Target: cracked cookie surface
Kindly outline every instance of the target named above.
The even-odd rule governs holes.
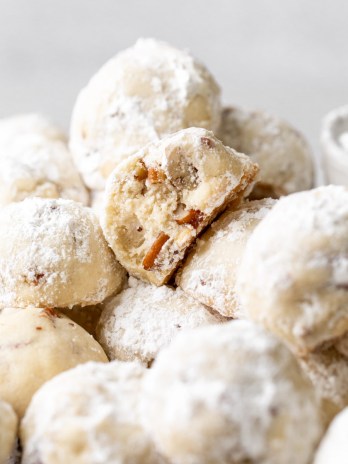
[[[197,128],[190,128],[176,133],[154,144],[149,145],[119,165],[112,173],[107,184],[104,207],[101,216],[101,223],[106,238],[120,263],[134,276],[157,285],[161,285],[167,282],[183,258],[188,247],[193,243],[200,232],[232,201],[240,201],[257,174],[258,168],[248,157],[224,146],[211,132]]]

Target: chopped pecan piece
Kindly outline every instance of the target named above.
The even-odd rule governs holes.
[[[139,181],[143,181],[143,180],[147,179],[148,175],[148,171],[143,161],[139,161],[135,169],[134,176],[135,179]]]
[[[214,148],[215,146],[215,144],[210,138],[206,137],[201,137],[201,141],[202,145],[204,145],[210,149]]]
[[[183,225],[188,224],[192,226],[193,228],[197,229],[199,225],[203,220],[204,218],[204,214],[199,210],[194,210],[192,209],[188,211],[186,215],[178,219],[176,219],[176,223],[179,225]]]
[[[150,270],[154,265],[156,259],[161,250],[164,245],[169,239],[170,237],[166,234],[162,232],[157,236],[157,237],[155,241],[145,256],[142,263],[145,270]]]
[[[166,179],[166,175],[164,171],[154,168],[149,168],[148,171],[148,176],[150,183],[154,184],[157,183],[161,183]]]

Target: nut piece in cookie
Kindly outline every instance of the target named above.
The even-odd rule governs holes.
[[[195,240],[198,235],[230,202],[241,200],[257,174],[258,168],[249,158],[225,146],[210,132],[204,129],[190,128],[176,133],[154,144],[149,145],[119,165],[110,176],[106,190],[106,200],[101,217],[101,222],[106,238],[121,264],[134,276],[157,285],[161,285],[167,282],[183,258],[187,249]]]

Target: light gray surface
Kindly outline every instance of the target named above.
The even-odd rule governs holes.
[[[208,66],[222,87],[224,102],[267,109],[289,120],[306,134],[316,149],[321,118],[328,110],[348,102],[348,2],[344,0],[172,0],[0,0],[0,118],[17,112],[43,111],[68,128],[71,109],[78,91],[107,59],[120,50],[130,45],[140,36],[151,36],[165,40],[179,47],[188,48]]]

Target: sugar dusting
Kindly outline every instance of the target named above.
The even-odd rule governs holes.
[[[247,462],[269,464],[292,463],[295,454],[297,463],[307,464],[321,433],[318,405],[310,385],[303,376],[295,360],[289,351],[274,338],[247,321],[236,321],[225,324],[196,329],[179,335],[168,348],[161,352],[145,381],[144,421],[161,449],[178,462],[200,463],[204,459],[208,462]]]
[[[77,367],[57,376],[45,384],[34,396],[21,427],[21,434],[24,445],[23,463],[33,464],[38,461],[49,462],[60,457],[58,460],[66,459],[70,462],[84,455],[86,461],[101,464],[112,462],[118,463],[127,462],[153,464],[162,462],[154,448],[151,440],[141,427],[139,416],[139,405],[145,368],[136,363],[127,363],[115,362],[104,364],[90,362]],[[69,441],[65,439],[67,429],[70,433]]]
[[[252,231],[274,205],[275,201],[271,199],[244,203],[236,210],[232,209],[225,212],[197,242],[195,247],[191,253],[176,279],[183,290],[201,302],[210,306],[225,316],[232,317],[244,317],[244,313],[235,288],[235,282],[245,246]]]
[[[158,287],[130,278],[129,287],[107,303],[100,320],[97,332],[98,340],[106,351],[110,359],[133,360],[137,359],[146,364],[151,363],[156,357],[159,351],[169,344],[176,334],[188,329],[204,325],[220,323],[219,318],[212,315],[207,308],[183,293],[181,289],[173,289],[166,286]]]
[[[106,63],[90,81],[86,88],[81,91],[74,110],[71,131],[71,150],[87,184],[92,188],[101,189],[105,186],[105,179],[119,161],[140,149],[147,143],[158,140],[164,136],[190,126],[206,127],[215,131],[220,124],[220,90],[207,69],[186,52],[178,50],[162,42],[151,39],[139,39],[134,46],[120,53]]]
[[[102,301],[120,285],[123,275],[104,239],[97,219],[90,210],[72,201],[60,199],[50,200],[35,198],[9,205],[0,211],[0,232],[3,246],[0,261],[0,300],[2,306],[22,306],[28,304],[28,292],[33,292],[36,299],[32,304],[47,306],[70,306],[74,304],[92,304]],[[90,272],[97,273],[96,281],[88,280]],[[84,281],[78,281],[76,276],[81,276],[84,272]]]

